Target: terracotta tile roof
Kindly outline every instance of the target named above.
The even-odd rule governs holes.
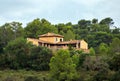
[[[48,32],[48,33],[41,35],[38,36],[41,37],[54,37],[52,36],[60,37],[64,37],[64,36],[57,34]]]
[[[52,44],[56,44],[51,42],[41,40],[37,41],[40,43],[43,43]]]

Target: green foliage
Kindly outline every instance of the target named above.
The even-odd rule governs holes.
[[[104,24],[109,26],[113,24],[114,24],[113,19],[112,20],[109,16],[108,18],[102,19],[100,22],[100,24]]]
[[[56,26],[58,30],[58,33],[64,36],[64,40],[66,40],[75,39],[75,35],[72,27],[72,24],[70,23],[64,24],[63,23],[56,25]]]
[[[91,55],[95,55],[95,51],[94,48],[91,47],[90,49],[90,53]]]
[[[72,30],[72,24],[70,23],[65,24],[61,23],[57,25],[56,26],[58,30],[58,33],[63,32],[63,33],[67,33],[68,30]],[[63,34],[62,33],[62,35],[63,35]]]
[[[110,79],[110,81],[119,81],[120,79],[120,70],[114,74]]]
[[[31,69],[36,70],[43,70],[41,71],[45,70],[49,70],[49,66],[50,60],[52,56],[52,54],[51,50],[47,49],[49,48],[41,47],[37,47],[35,46],[31,48],[30,58],[29,63]]]
[[[50,81],[49,78],[49,74],[48,76],[49,72],[47,71],[35,71],[29,70],[31,71],[21,70],[9,70],[5,69],[7,70],[0,70],[0,81],[25,81],[27,79],[29,81],[38,81],[36,80],[41,81]]]
[[[30,37],[35,38],[38,36],[35,34],[38,34],[38,32],[41,33],[40,30],[41,30],[40,26],[41,24],[39,19],[36,19],[32,21],[33,22],[28,23],[25,29],[26,35],[26,37]]]
[[[68,30],[66,34],[64,36],[64,40],[74,40],[75,38],[75,34],[70,30]]]
[[[68,81],[75,80],[77,78],[77,74],[75,68],[76,68],[76,64],[73,62],[71,56],[70,58],[70,54],[69,51],[65,50],[59,50],[55,56],[53,57],[52,58],[50,62],[50,73],[52,80],[53,81]]]
[[[120,28],[115,27],[115,29],[113,29],[112,33],[115,34],[120,34]]]
[[[78,65],[79,63],[78,67],[81,67],[83,65],[83,61],[84,62],[87,55],[83,54],[82,53],[79,57],[79,61]]]
[[[36,77],[30,76],[26,78],[25,81],[43,81],[41,80]]]
[[[3,81],[15,81],[17,80],[13,77],[8,77]]]
[[[58,33],[57,32],[57,28],[53,25],[51,25],[51,23],[44,19],[41,19],[41,20],[38,18],[32,21],[33,22],[28,23],[25,29],[26,35],[26,37],[37,38],[40,34],[44,34],[50,32]]]
[[[30,48],[32,45],[28,43],[27,42],[24,38],[17,38],[17,39],[10,42],[8,44],[5,49],[6,53],[6,57],[8,60],[9,63],[10,61],[9,67],[12,69],[16,69],[20,68],[27,67],[27,61],[29,56]]]
[[[110,53],[112,54],[116,53],[120,53],[120,39],[119,38],[115,38],[111,41],[113,42],[110,44]]]
[[[107,44],[103,43],[101,43],[99,47],[99,54],[103,55],[107,55],[109,50],[109,48]]]
[[[95,49],[97,53],[98,51],[98,49],[97,49],[100,44],[103,43],[107,44],[108,45],[111,43],[113,36],[110,34],[106,32],[97,32],[91,35],[88,35],[87,39],[88,41],[88,45],[91,47],[97,48]]]
[[[98,19],[94,19],[96,18],[92,19],[92,23],[95,24],[97,24],[98,23]]]
[[[120,53],[118,54],[114,54],[112,58],[110,59],[108,63],[109,63],[110,69],[117,71],[120,70]]]
[[[108,69],[109,67],[109,65],[99,56],[100,57],[96,56],[98,57],[94,56],[88,56],[84,59],[86,60],[83,62],[83,68],[89,71],[98,71],[104,69]]]
[[[12,69],[25,69],[30,70],[28,69],[37,70],[49,70],[49,63],[52,56],[52,54],[51,50],[48,49],[44,47],[40,47],[34,46],[26,41],[24,38],[17,38],[17,39],[10,42],[8,44],[5,49],[5,54],[2,54],[0,57],[1,58],[0,61],[0,68],[3,69],[9,68]]]
[[[96,75],[94,75],[92,80],[90,81],[108,81],[109,79],[108,74],[108,70],[107,69],[103,69],[99,71],[98,72]]]
[[[97,22],[97,24],[92,24],[90,30],[92,32],[96,32],[100,31],[100,26]]]
[[[91,25],[91,21],[83,19],[83,20],[78,21],[78,26],[81,28],[79,29],[84,29],[90,26]]]
[[[79,61],[79,57],[78,54],[74,54],[72,57],[73,63],[77,65],[78,65]]]
[[[78,55],[77,60],[78,58],[77,68],[78,70],[82,68],[84,62],[87,56],[89,56],[89,55],[84,53],[81,51],[77,51],[76,55],[77,53]]]
[[[18,22],[13,22],[9,23],[6,23],[0,27],[0,53],[1,53],[5,52],[3,50],[4,48],[8,43],[9,42],[12,40],[16,39],[18,37],[24,37],[24,29],[22,28],[22,24]]]

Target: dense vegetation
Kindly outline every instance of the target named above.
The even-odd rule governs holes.
[[[110,18],[105,18],[98,22],[98,19],[88,20],[84,20],[86,19],[79,20],[77,24],[73,24],[70,22],[66,23],[66,24],[62,23],[54,25],[52,24],[48,21],[44,19],[36,19],[26,25],[26,27],[22,27],[22,23],[18,22],[5,23],[4,25],[0,26],[0,68],[1,72],[9,72],[9,70],[19,71],[19,70],[34,71],[47,71],[47,75],[49,72],[49,77],[48,75],[41,78],[40,79],[41,75],[39,76],[29,76],[29,75],[25,77],[22,76],[22,80],[19,81],[120,81],[120,28],[114,26],[114,21]],[[27,42],[26,38],[28,37],[33,38],[38,38],[39,35],[47,33],[48,32],[52,32],[64,35],[64,40],[77,39],[77,40],[82,39],[86,40],[87,41],[89,45],[90,53],[85,53],[82,51],[71,48],[68,50],[60,50],[56,52],[57,53],[51,51],[50,49],[43,47],[35,46],[28,42]],[[7,74],[5,79],[2,75],[0,75],[0,79],[3,81],[18,81],[18,77],[19,79],[21,78],[17,76],[7,77],[8,76]],[[13,73],[15,76],[14,72]]]

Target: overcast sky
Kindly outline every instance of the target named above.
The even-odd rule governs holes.
[[[88,20],[92,20],[93,18],[97,18],[99,21],[104,18],[109,17],[110,17],[114,20],[115,24],[115,26],[120,27],[120,0],[0,0],[0,25],[2,25],[7,22],[17,21],[23,23],[24,26],[29,22],[36,18],[44,18],[51,22],[51,23],[55,24],[60,23],[64,23],[71,22],[76,24],[78,21],[79,20],[84,19]]]

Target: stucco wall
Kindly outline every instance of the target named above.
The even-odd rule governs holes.
[[[88,49],[88,45],[87,42],[86,42],[83,40],[81,40],[80,44],[80,48],[83,49]]]
[[[60,39],[64,40],[63,39],[62,37],[41,37],[41,38],[38,39],[41,40],[49,42],[54,43],[60,42]],[[57,40],[55,39],[57,38]]]
[[[39,44],[38,45],[38,40],[36,39],[27,38],[27,41],[32,43],[34,45],[38,46]]]

